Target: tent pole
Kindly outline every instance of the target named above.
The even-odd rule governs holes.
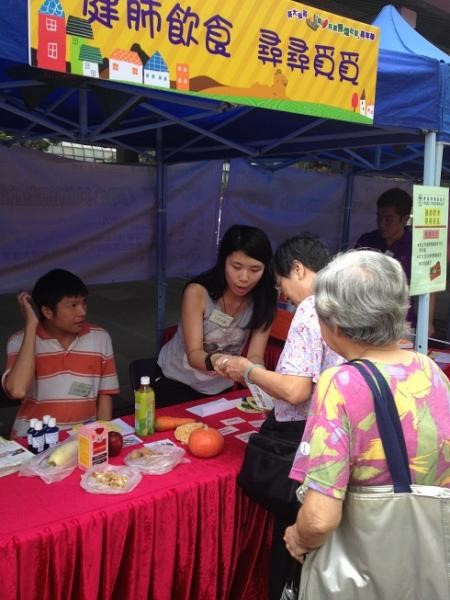
[[[166,260],[167,226],[166,189],[166,167],[163,162],[162,141],[162,129],[157,129],[156,159],[157,163],[156,178],[156,200],[157,204],[156,219],[156,256],[157,260],[156,271],[156,325],[155,354],[158,355],[162,342],[164,332],[165,324],[166,290],[167,286],[166,275]]]
[[[344,204],[344,218],[342,234],[341,238],[340,251],[344,250],[348,248],[350,231],[351,217],[352,206],[353,196],[353,190],[354,176],[353,171],[350,166],[346,173],[346,182]]]
[[[441,173],[437,163],[437,153],[436,132],[429,132],[425,136],[424,159],[423,184],[432,186],[440,184]],[[416,340],[415,347],[417,351],[426,354],[428,350],[428,327],[430,298],[430,294],[422,294],[418,296],[418,309],[416,329]]]

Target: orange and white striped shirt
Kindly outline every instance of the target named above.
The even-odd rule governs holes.
[[[41,324],[37,327],[36,338],[36,360],[35,377],[28,395],[21,403],[13,428],[11,438],[25,436],[31,418],[41,418],[46,414],[53,416],[61,429],[71,428],[74,424],[83,422],[89,419],[95,419],[97,415],[97,399],[99,394],[115,395],[119,393],[119,387],[111,339],[109,335],[103,328],[86,323],[83,329],[66,351],[58,340],[48,336]],[[22,344],[24,333],[22,329],[10,337],[7,346],[7,369],[3,376],[12,368]]]

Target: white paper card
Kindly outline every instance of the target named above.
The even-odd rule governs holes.
[[[123,420],[120,418],[116,418],[110,422],[115,424],[120,428],[120,432],[122,435],[126,435],[135,432],[135,428],[129,425]]]
[[[248,431],[250,432],[241,433],[236,435],[235,437],[239,439],[245,443],[248,443],[248,438],[249,440],[250,435],[252,435],[253,431]]]
[[[262,409],[267,410],[271,410],[274,406],[272,397],[264,391],[258,386],[254,384],[247,380],[247,386],[250,391],[254,401],[257,406]]]
[[[239,428],[229,425],[231,426],[226,426],[219,429],[217,430],[224,436],[233,433],[239,430],[237,429]]]
[[[127,447],[135,445],[142,443],[142,441],[140,438],[133,434],[129,434],[125,436],[123,436],[123,447]]]
[[[261,419],[257,420],[249,421],[249,422],[252,426],[256,428],[260,428],[264,422],[264,419]]]
[[[224,398],[194,406],[185,410],[199,416],[203,417],[205,416],[217,414],[234,408],[242,402],[242,397],[234,400],[227,400]]]
[[[221,422],[225,425],[234,425],[242,423],[245,423],[246,421],[240,417],[231,417],[233,418],[222,419]]]

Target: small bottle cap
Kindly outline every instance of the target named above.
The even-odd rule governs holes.
[[[38,420],[37,418],[31,418],[30,421],[30,426],[31,428],[35,427],[36,424]]]
[[[48,424],[51,417],[50,415],[44,415],[42,419],[43,424]]]
[[[42,430],[43,425],[42,421],[38,420],[35,425],[34,428],[37,431]]]
[[[56,426],[56,418],[52,417],[49,420],[49,424],[48,422],[49,428],[57,427]]]
[[[142,376],[140,379],[140,384],[143,385],[149,385],[150,383],[150,377],[146,376]]]

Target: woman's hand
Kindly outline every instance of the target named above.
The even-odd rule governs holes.
[[[220,376],[230,378],[227,371],[227,366],[229,361],[235,358],[233,355],[225,354],[214,354],[213,361],[214,369]]]
[[[286,547],[288,551],[294,559],[298,560],[302,565],[308,552],[308,549],[301,545],[296,525],[295,524],[288,527],[285,531],[284,539]]]
[[[253,363],[245,357],[237,356],[226,356],[224,361],[222,361],[221,367],[227,377],[235,381],[240,383],[244,383],[244,376],[245,372]]]

